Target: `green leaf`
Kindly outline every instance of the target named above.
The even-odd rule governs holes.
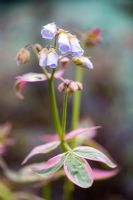
[[[86,160],[83,159],[76,156],[72,153],[71,153],[69,154],[68,154],[64,164],[64,168],[66,175],[70,180],[71,181],[75,184],[83,188],[87,188],[91,186],[93,182],[93,174],[91,169],[89,165]]]
[[[73,152],[78,156],[83,158],[91,160],[100,162],[104,163],[110,167],[113,168],[117,167],[116,166],[116,164],[111,161],[105,154],[98,150],[92,147],[84,146],[78,146],[80,147],[76,147]]]
[[[51,176],[61,168],[64,162],[66,155],[66,153],[62,153],[64,154],[60,154],[50,159],[46,162],[40,165],[36,166],[32,168],[34,172],[41,176],[47,178],[45,177],[49,177]]]

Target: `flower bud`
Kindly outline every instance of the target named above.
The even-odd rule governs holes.
[[[73,94],[73,93],[77,91],[81,91],[83,88],[82,84],[79,82],[74,81],[66,79],[65,81],[64,79],[64,83],[63,81],[60,85],[59,83],[58,90],[61,92],[66,91],[69,96]]]
[[[88,46],[93,46],[100,42],[101,40],[101,30],[98,28],[94,28],[96,29],[93,29],[89,32],[85,34],[84,39],[85,45]]]
[[[37,43],[33,45],[33,47],[37,54],[44,48],[39,44]]]
[[[18,64],[23,64],[27,63],[30,59],[30,54],[29,50],[25,49],[27,48],[22,48],[22,50],[21,48],[17,54],[16,59]]]
[[[80,56],[78,57],[74,57],[73,60],[74,64],[75,64],[88,69],[93,69],[93,65],[89,58],[88,57]]]
[[[67,57],[61,57],[60,59],[60,63],[63,67],[67,67],[70,62],[70,59]]]

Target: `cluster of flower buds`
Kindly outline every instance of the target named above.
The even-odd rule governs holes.
[[[67,92],[67,96],[68,94],[69,96],[73,94],[73,93],[77,91],[81,91],[83,88],[83,87],[82,83],[79,82],[66,79],[61,83],[59,84],[58,89],[61,93],[62,92],[66,91]]]
[[[93,64],[91,62],[88,57],[83,56],[84,52],[84,51],[80,45],[79,41],[75,35],[73,35],[67,31],[58,27],[57,27],[55,23],[50,23],[43,27],[41,31],[42,38],[52,40],[54,39],[54,46],[50,46],[46,48],[44,48],[39,44],[31,45],[27,45],[27,47],[21,49],[18,53],[16,57],[16,59],[19,64],[23,64],[27,63],[30,59],[30,53],[28,49],[31,46],[37,55],[39,60],[39,65],[43,68],[47,67],[48,66],[51,68],[56,68],[59,64],[64,64],[63,58],[64,56],[66,61],[66,58],[67,59],[67,63],[65,61],[65,65],[71,62],[70,61],[77,65],[77,62],[74,60],[80,60],[80,62],[78,62],[78,65],[86,68],[91,69],[93,68]]]

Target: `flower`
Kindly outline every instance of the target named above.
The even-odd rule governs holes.
[[[64,31],[64,30],[61,29],[59,32],[58,40],[58,44],[59,50],[62,54],[70,53],[71,55],[75,57],[75,56],[79,56],[83,55],[84,51],[81,47],[77,38],[76,37],[76,36]]]
[[[58,37],[58,45],[59,51],[63,54],[69,53],[71,51],[71,47],[69,41],[68,36],[66,32],[61,32]]]
[[[93,69],[93,65],[89,58],[84,56],[80,56],[78,57],[74,57],[73,60],[74,64],[75,64],[88,69]]]
[[[57,33],[57,28],[55,23],[52,23],[48,24],[44,26],[43,25],[43,29],[41,31],[42,38],[47,39],[53,39]]]
[[[30,52],[25,48],[21,48],[17,54],[16,59],[18,64],[23,64],[27,63],[30,59]]]
[[[49,66],[51,68],[56,68],[58,64],[58,54],[57,54],[55,49],[54,48],[50,48],[49,51],[47,48],[43,48],[39,53],[39,64],[40,66],[46,68],[44,67]]]
[[[72,56],[74,57],[83,55],[84,51],[81,47],[79,43],[79,40],[76,38],[77,37],[71,34],[69,34],[69,40],[71,48]]]

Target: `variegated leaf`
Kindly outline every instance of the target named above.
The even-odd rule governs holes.
[[[35,172],[39,175],[46,178],[47,177],[51,176],[61,168],[64,162],[66,155],[66,153],[62,153],[64,154],[60,154],[50,159],[46,162],[40,165],[38,165],[32,168],[34,172]]]
[[[32,72],[25,74],[21,76],[16,77],[15,87],[15,91],[17,96],[22,99],[24,98],[22,94],[22,92],[28,81],[29,82],[33,82],[46,81],[47,79],[47,77],[43,74],[39,73],[35,73]]]
[[[94,180],[102,180],[110,178],[114,176],[118,173],[118,170],[117,169],[113,170],[105,170],[97,169],[93,168],[93,172]]]
[[[93,130],[95,130],[101,127],[99,126],[93,126],[95,127],[85,128],[80,128],[70,132],[65,136],[65,139],[66,141],[74,138],[80,135],[81,134],[85,134],[83,133],[87,134],[87,131],[89,136],[89,132]]]
[[[34,148],[30,153],[24,160],[22,163],[23,164],[24,164],[32,157],[39,154],[45,154],[53,150],[59,146],[60,142],[58,141],[54,141],[56,142],[52,142],[42,145],[40,145]]]
[[[65,160],[64,167],[65,173],[66,175],[72,182],[80,187],[85,188],[87,188],[91,186],[93,182],[93,173],[89,165],[86,160],[82,159],[83,158],[78,157],[72,153],[71,153],[69,154],[68,154]]]
[[[95,161],[101,162],[106,164],[107,165],[112,168],[115,168],[116,166],[117,165],[113,163],[105,154],[98,150],[92,147],[85,146],[81,146],[76,148],[75,148],[73,152],[78,156],[80,156],[80,157]]]

